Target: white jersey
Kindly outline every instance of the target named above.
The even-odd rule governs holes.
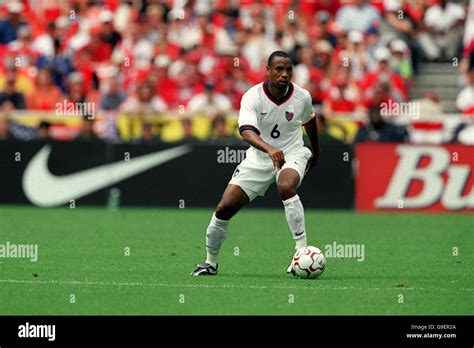
[[[302,125],[309,122],[315,115],[312,106],[312,99],[308,91],[295,84],[290,82],[287,91],[283,97],[277,99],[271,95],[268,89],[267,82],[263,82],[251,87],[242,97],[238,121],[239,125],[239,131],[252,130],[256,132],[267,143],[276,148],[282,150],[285,156],[290,153],[301,150],[304,145],[303,138]],[[271,160],[266,153],[251,146],[247,152],[247,158],[259,160]]]

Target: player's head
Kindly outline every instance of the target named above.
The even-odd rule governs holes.
[[[270,83],[274,87],[278,89],[286,89],[288,85],[292,78],[293,70],[293,65],[292,61],[290,57],[286,52],[282,51],[275,51],[269,56],[267,68],[268,75],[268,79]]]

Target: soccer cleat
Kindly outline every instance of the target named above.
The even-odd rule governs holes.
[[[208,263],[204,262],[199,264],[198,264],[196,269],[191,273],[191,275],[196,276],[200,276],[217,275],[217,271],[218,265],[215,267]]]

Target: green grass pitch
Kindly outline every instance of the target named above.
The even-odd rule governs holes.
[[[285,273],[294,245],[286,223],[283,209],[267,210],[246,208],[233,219],[219,261],[219,275],[215,277],[191,277],[190,272],[205,256],[204,237],[213,209],[155,209],[123,208],[115,213],[104,208],[42,209],[32,207],[0,206],[0,243],[38,244],[39,258],[37,262],[24,259],[0,258],[0,315],[272,315],[474,315],[474,224],[472,214],[363,214],[351,212],[306,211],[306,222],[310,243],[321,248],[331,243],[364,244],[366,260],[359,262],[353,258],[328,258],[325,273],[316,280],[297,279]]]

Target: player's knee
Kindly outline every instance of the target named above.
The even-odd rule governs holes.
[[[233,208],[229,205],[224,202],[220,202],[217,206],[216,210],[215,211],[215,215],[218,219],[225,220],[229,220],[235,213]]]
[[[277,188],[280,196],[283,201],[292,197],[296,194],[296,191],[292,184],[289,182],[280,182],[282,183],[278,183]]]

